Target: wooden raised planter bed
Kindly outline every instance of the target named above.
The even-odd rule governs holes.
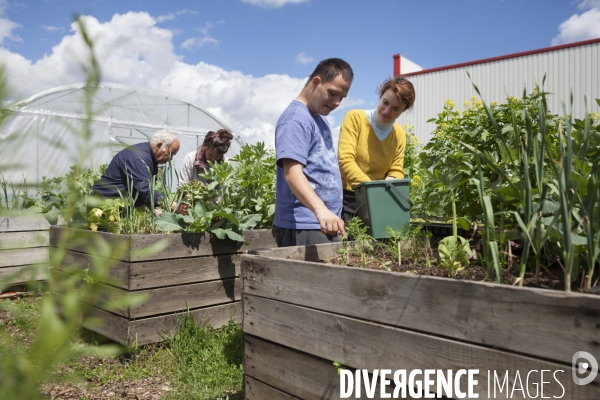
[[[334,255],[340,244],[323,245],[255,251],[242,257],[243,309],[245,392],[247,399],[340,399],[340,378],[331,362],[338,361],[351,370],[391,369],[392,375],[386,376],[393,381],[393,371],[405,369],[408,373],[417,369],[451,370],[455,373],[460,369],[478,369],[476,392],[480,398],[532,398],[537,386],[539,399],[540,370],[550,370],[544,374],[544,398],[600,400],[600,373],[589,385],[576,385],[572,377],[572,360],[575,352],[586,351],[600,361],[600,296],[546,290],[338,266],[318,262]],[[507,383],[501,392],[494,382],[494,372],[501,382],[507,376]],[[460,380],[461,391],[467,393],[467,379]],[[521,387],[528,388],[532,397],[525,397]],[[393,393],[393,383],[386,392]],[[361,395],[366,398],[364,384]],[[380,398],[379,388],[374,398]]]
[[[41,215],[32,215],[30,216],[0,216],[0,281],[12,284],[19,284],[34,280],[39,281],[46,280],[48,276],[49,252],[49,233],[50,223]]]
[[[249,249],[276,247],[270,230],[250,230],[243,233],[248,245],[244,246],[234,241],[211,238],[209,234],[157,234],[153,235],[139,234],[123,235],[72,229],[64,227],[51,227],[50,240],[53,251],[59,247],[66,249],[64,265],[51,265],[60,275],[68,266],[91,267],[98,261],[108,262],[101,255],[91,256],[86,247],[100,236],[110,247],[123,246],[126,250],[113,263],[109,282],[103,282],[102,294],[92,308],[91,315],[101,319],[102,325],[85,325],[91,329],[121,344],[136,343],[140,345],[163,340],[165,332],[174,333],[177,318],[188,311],[198,321],[207,319],[212,326],[219,327],[225,325],[232,319],[237,322],[241,322],[241,290],[240,269],[241,253]],[[132,293],[143,294],[148,298],[141,304],[118,310],[109,310],[104,304],[107,299],[124,296]],[[164,249],[151,255],[147,249],[160,242],[166,243]],[[71,235],[76,231],[76,238],[61,242],[61,234]]]

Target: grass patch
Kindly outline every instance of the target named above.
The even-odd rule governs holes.
[[[171,398],[187,398],[212,399],[221,396],[229,396],[230,400],[243,398],[242,391],[243,374],[242,363],[243,352],[242,345],[242,333],[240,325],[232,322],[218,330],[212,328],[205,322],[197,325],[191,316],[179,320],[178,333],[169,340],[169,350],[177,364],[177,368],[173,368],[178,388],[177,397]]]
[[[161,343],[129,348],[123,347],[119,357],[94,356],[95,349],[99,349],[102,338],[88,331],[84,331],[75,339],[73,346],[85,348],[84,355],[60,366],[44,390],[48,394],[68,390],[70,395],[79,394],[79,398],[92,398],[98,394],[112,391],[117,395],[124,393],[122,388],[136,386],[160,395],[164,399],[214,399],[243,400],[242,339],[241,326],[232,322],[219,329],[214,329],[205,320],[198,325],[189,315],[177,321],[178,331]],[[23,299],[0,300],[0,349],[14,353],[26,351],[40,315],[40,297],[28,297]],[[7,348],[9,343],[4,335],[9,335],[18,339],[19,347]]]

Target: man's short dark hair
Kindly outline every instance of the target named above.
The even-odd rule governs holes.
[[[338,58],[330,58],[321,61],[310,76],[307,82],[311,82],[315,77],[319,76],[321,80],[321,83],[327,83],[333,81],[337,76],[341,74],[343,79],[348,83],[351,84],[353,79],[353,70],[347,62]]]

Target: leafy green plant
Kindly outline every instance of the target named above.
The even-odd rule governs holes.
[[[275,188],[275,157],[273,151],[265,148],[264,143],[260,142],[254,145],[245,144],[238,155],[232,159],[232,163],[211,163],[211,167],[203,175],[208,183],[193,181],[180,186],[177,192],[177,198],[190,207],[187,215],[164,212],[155,219],[158,228],[162,231],[209,232],[221,239],[227,238],[238,241],[245,242],[242,235],[242,229],[271,228],[274,212]]]
[[[343,241],[347,241],[350,237],[354,242],[353,250],[357,252],[361,258],[363,268],[366,268],[367,264],[367,250],[373,250],[373,246],[374,238],[367,233],[368,227],[364,225],[361,219],[355,216],[349,220],[346,226],[346,233],[342,238]],[[346,254],[346,264],[348,263],[348,259],[351,249]]]
[[[439,256],[437,266],[448,271],[449,276],[454,277],[457,272],[465,268],[469,265],[469,261],[467,257],[471,255],[471,250],[468,240],[458,235],[458,225],[459,221],[469,229],[471,224],[463,218],[457,218],[456,204],[457,200],[457,194],[464,185],[463,173],[450,173],[443,174],[438,171],[433,171],[437,181],[434,186],[435,187],[449,192],[452,209],[452,218],[453,234],[441,240],[438,244],[438,250]]]
[[[99,178],[101,174],[106,168],[107,164],[103,164],[97,168],[87,168],[75,166],[70,166],[70,172],[63,177],[58,177],[49,179],[43,176],[38,193],[38,197],[36,204],[49,222],[56,223],[60,214],[64,217],[68,214],[73,214],[72,219],[77,222],[86,222],[88,215],[86,204],[88,194],[90,193],[93,185]],[[66,209],[69,204],[73,206],[73,210]]]
[[[0,173],[0,213],[4,214],[21,212],[34,206],[35,202],[31,197],[29,197],[26,177],[23,177],[21,181],[15,184],[11,181],[7,181],[4,176]]]

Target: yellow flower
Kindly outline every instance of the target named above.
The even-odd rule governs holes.
[[[451,109],[453,109],[455,107],[455,103],[449,99],[444,102],[444,105]]]
[[[421,179],[419,175],[416,175],[412,177],[411,186],[415,187],[418,186]]]
[[[463,107],[468,107],[470,103],[468,102],[470,101],[464,101],[463,105],[465,106]]]

